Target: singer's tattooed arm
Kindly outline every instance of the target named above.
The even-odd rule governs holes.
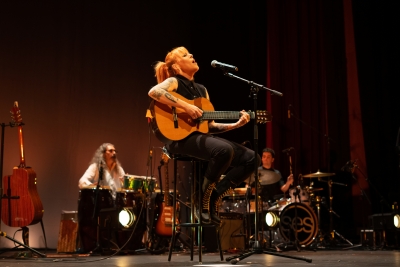
[[[169,106],[172,106],[184,109],[185,111],[191,118],[196,119],[202,116],[203,111],[196,106],[181,100],[177,97],[173,96],[170,92],[175,92],[178,87],[178,83],[175,77],[171,77],[154,86],[147,94],[156,101]]]
[[[168,78],[163,82],[153,87],[149,92],[149,96],[158,101],[163,102],[163,97],[164,97],[174,103],[178,102],[178,98],[175,97],[170,94],[169,91],[176,91],[176,89],[178,85],[177,80],[174,78]]]

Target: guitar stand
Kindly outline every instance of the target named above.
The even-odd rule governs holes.
[[[235,264],[241,260],[246,258],[254,254],[263,254],[261,253],[277,256],[301,260],[308,262],[312,262],[311,259],[280,254],[267,251],[264,251],[260,245],[258,236],[258,232],[255,235],[255,239],[252,250],[246,253],[241,254],[237,256],[226,258],[226,261],[230,261],[232,265]],[[234,75],[230,73],[225,70],[223,70],[225,76],[238,79],[245,82],[250,85],[250,93],[253,99],[253,110],[256,111],[257,109],[257,94],[260,89],[267,90],[273,95],[277,95],[282,96],[283,94],[279,92],[266,87],[244,79],[240,77]],[[253,136],[254,159],[255,157],[254,166],[254,176],[256,181],[258,177],[258,163],[256,159],[258,158],[258,133],[257,116],[253,121],[254,127]],[[258,231],[259,209],[258,208],[258,191],[256,187],[255,190],[255,231]],[[255,184],[257,187],[257,180]],[[251,181],[248,182],[251,184]]]
[[[0,231],[0,236],[2,236],[24,247],[32,252],[37,254],[42,257],[46,257],[46,255],[42,253],[41,253],[34,249],[20,242],[19,241],[7,236],[8,235],[4,232]]]

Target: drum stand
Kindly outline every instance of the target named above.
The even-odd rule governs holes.
[[[290,258],[294,259],[301,260],[308,262],[312,262],[311,259],[292,256],[287,255],[283,255],[276,253],[265,251],[261,248],[258,238],[258,232],[257,232],[253,246],[252,250],[246,253],[240,254],[241,255],[226,258],[226,261],[230,261],[232,265],[235,264],[241,260],[246,258],[254,254],[261,254],[261,253]],[[225,76],[243,81],[250,85],[250,93],[253,98],[253,109],[255,113],[257,110],[257,94],[260,89],[269,91],[273,95],[277,95],[282,96],[283,94],[279,92],[266,87],[244,79],[240,77],[234,75],[230,73],[226,70],[222,69]],[[258,156],[258,135],[257,114],[255,114],[255,118],[253,120],[254,129],[253,133],[254,162],[254,175],[256,181],[258,176],[258,164],[257,160]],[[258,207],[258,198],[257,181],[255,183],[256,188],[255,193],[255,230],[258,231],[259,210]]]

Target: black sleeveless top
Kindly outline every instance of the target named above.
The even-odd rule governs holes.
[[[206,98],[207,94],[206,92],[206,88],[202,85],[189,80],[187,78],[180,75],[175,76],[176,80],[177,78],[178,84],[177,93],[189,100],[193,100],[195,98],[202,97]]]

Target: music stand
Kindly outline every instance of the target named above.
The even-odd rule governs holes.
[[[254,167],[254,177],[258,177],[258,166],[257,162],[258,152],[258,136],[257,113],[257,97],[259,90],[265,90],[269,91],[273,95],[283,96],[283,94],[277,91],[271,89],[264,86],[242,78],[232,74],[227,71],[226,69],[222,68],[224,75],[233,78],[243,81],[250,85],[250,93],[253,99],[253,109],[255,113],[255,119],[253,120],[254,128],[253,137],[254,135],[253,144],[254,152],[255,156]],[[241,260],[246,258],[254,254],[261,254],[261,253],[300,260],[308,262],[312,262],[311,259],[279,254],[263,250],[259,243],[258,232],[255,235],[255,242],[254,240],[252,251],[235,256],[226,258],[226,261],[230,261],[232,265],[235,264]],[[255,230],[258,231],[258,221],[259,217],[258,202],[258,191],[256,187],[255,192]],[[250,185],[251,183],[251,177],[250,179]]]

